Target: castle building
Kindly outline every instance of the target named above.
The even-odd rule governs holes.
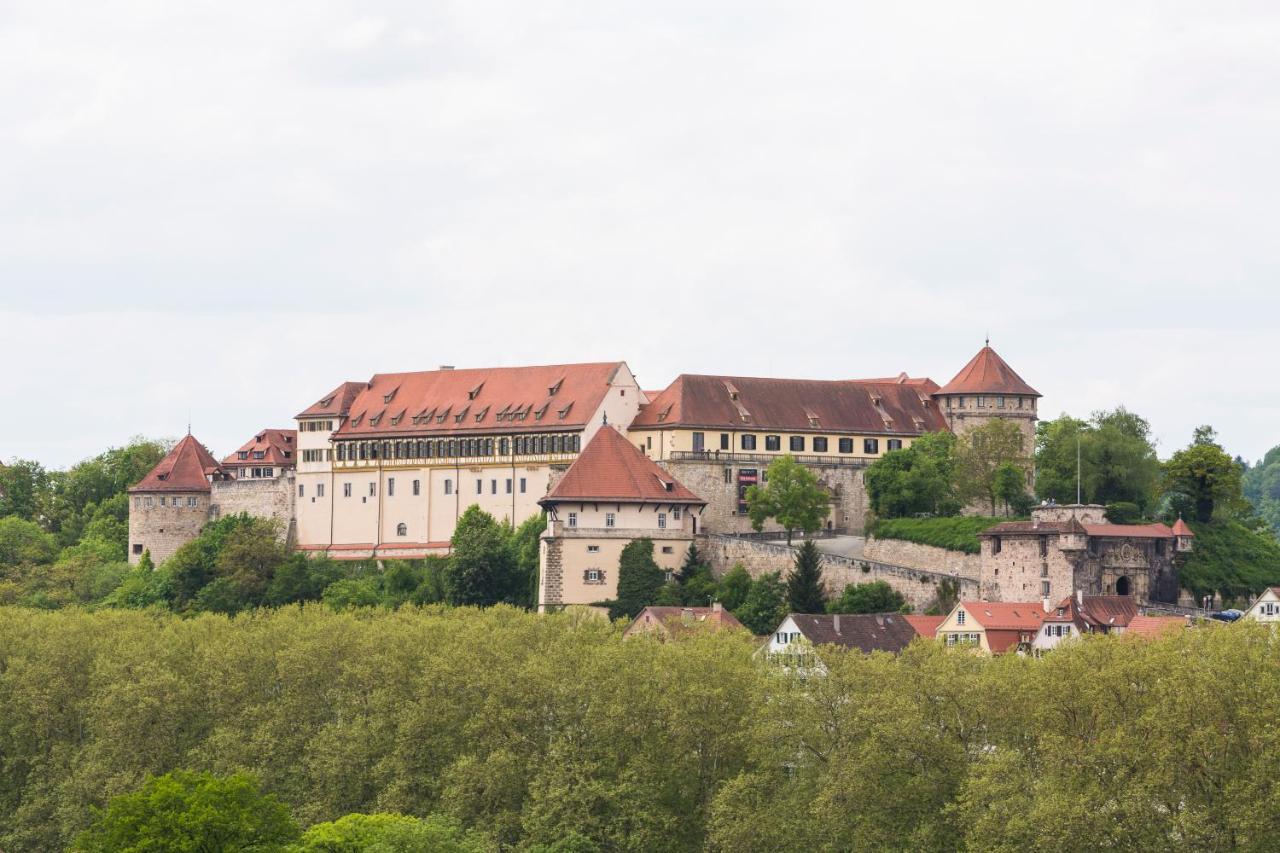
[[[787,454],[816,472],[832,497],[831,525],[861,530],[868,507],[862,472],[887,452],[908,447],[920,434],[949,428],[933,396],[938,386],[930,380],[909,378],[833,381],[779,379],[682,374],[643,407],[626,432],[631,442],[708,501],[705,525],[716,532],[744,532],[750,529],[745,496],[749,487],[762,482],[769,463]]]
[[[158,565],[172,555],[179,547],[197,536],[208,519],[213,479],[223,473],[220,464],[200,442],[188,433],[138,484],[128,490],[130,500],[128,557],[130,564],[137,564],[145,552],[149,552],[153,562]]]
[[[1078,591],[1087,596],[1112,595],[1133,597],[1138,603],[1153,602],[1176,603],[1178,598],[1177,570],[1181,560],[1192,551],[1194,535],[1182,520],[1173,528],[1163,524],[1121,525],[1107,523],[1103,505],[1043,505],[1032,510],[1032,520],[1004,522],[982,532],[979,578],[980,596],[991,601],[1059,600]]]
[[[303,549],[349,558],[414,557],[447,552],[457,519],[471,505],[516,524],[539,512],[538,504],[604,423],[630,424],[642,401],[642,393],[625,361],[601,363],[378,374],[365,383],[345,383],[297,416],[300,458],[297,476],[298,544]]]
[[[950,382],[934,392],[934,397],[949,429],[957,435],[962,435],[995,419],[1006,419],[1016,423],[1023,437],[1023,449],[1029,456],[1034,448],[1039,393],[1022,379],[990,346],[988,342]]]
[[[206,523],[228,515],[244,514],[279,521],[281,537],[292,542],[295,508],[294,494],[295,435],[292,430],[266,429],[220,463],[191,435],[186,436],[130,491],[129,562],[135,565],[147,551],[157,566],[183,545],[197,536]]]
[[[538,502],[548,514],[548,525],[540,544],[538,601],[539,611],[571,604],[592,604],[617,597],[619,558],[624,547],[636,539],[649,538],[654,542],[654,561],[669,574],[679,569],[698,529],[698,516],[706,503],[644,454],[611,426],[602,426],[551,491]]]

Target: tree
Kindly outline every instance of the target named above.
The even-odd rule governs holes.
[[[1077,497],[1077,460],[1079,464],[1080,496],[1087,503],[1134,503],[1143,513],[1154,504],[1160,476],[1160,465],[1146,420],[1120,406],[1116,410],[1094,412],[1088,422],[1065,415],[1039,424],[1036,440],[1036,487],[1039,498],[1074,504]]]
[[[957,443],[956,455],[960,495],[967,500],[982,500],[989,503],[991,514],[995,514],[998,499],[996,472],[1006,465],[1012,464],[1025,474],[1031,464],[1025,453],[1023,435],[1017,424],[1010,419],[996,418],[964,435]]]
[[[17,459],[6,465],[0,465],[0,518],[11,516],[28,521],[40,521],[41,507],[49,487],[49,475],[37,461]]]
[[[765,487],[752,486],[747,491],[748,514],[755,530],[761,531],[767,518],[774,518],[786,531],[789,545],[795,530],[811,533],[819,529],[829,513],[829,499],[814,473],[799,464],[789,454],[778,458],[768,466]]]
[[[902,612],[907,605],[905,598],[885,581],[879,580],[866,583],[847,585],[840,596],[828,603],[827,612],[834,614],[861,614]]]
[[[934,603],[926,612],[929,615],[948,615],[959,601],[959,583],[954,580],[944,579],[937,584]]]
[[[1210,441],[1214,431],[1208,427],[1201,427],[1196,430],[1192,445],[1175,453],[1164,465],[1164,488],[1170,499],[1172,513],[1189,510],[1195,520],[1209,522],[1219,511],[1238,516],[1243,511],[1242,472],[1233,459],[1218,445]]]
[[[763,635],[771,633],[787,614],[786,586],[777,571],[763,574],[753,582],[744,602],[734,615],[754,634]]]
[[[511,537],[512,558],[515,569],[514,589],[519,593],[513,596],[512,603],[525,608],[532,608],[537,603],[537,589],[541,538],[547,527],[547,513],[540,513],[527,519],[518,526]]]
[[[745,601],[750,592],[752,585],[752,579],[742,563],[737,563],[720,579],[717,589],[718,598],[724,608],[736,614]]]
[[[434,853],[488,853],[494,847],[480,832],[465,830],[455,818],[434,814],[424,818],[388,813],[363,814],[355,813],[330,822],[315,824],[304,833],[299,843],[290,848],[290,853],[361,853],[366,850],[381,853],[418,853],[425,850]]]
[[[646,537],[630,541],[620,553],[616,599],[610,613],[611,618],[627,617],[632,619],[646,606],[653,604],[665,581],[665,576],[653,558],[653,541]]]
[[[516,566],[516,557],[509,542],[509,532],[506,526],[497,521],[477,505],[472,505],[460,516],[451,542],[452,550],[447,584],[449,604],[488,606],[501,602],[513,603],[524,599],[526,591],[520,582]]]
[[[864,477],[874,513],[881,518],[893,518],[920,515],[948,516],[957,514],[962,507],[956,493],[955,449],[956,436],[949,432],[938,432],[921,435],[906,449],[890,451],[870,466]]]
[[[1015,507],[1019,511],[1026,509],[1028,503],[1025,474],[1022,468],[1010,462],[1006,462],[998,467],[992,474],[992,488],[995,499],[1004,504],[1006,517],[1010,514],[1010,510]]]
[[[162,776],[149,778],[137,792],[113,798],[91,827],[76,838],[72,849],[86,853],[115,853],[119,851],[208,851],[212,853],[251,851],[258,853],[281,851],[299,835],[286,807],[273,796],[261,793],[254,777],[239,773],[222,779],[206,773],[176,771]]]
[[[55,559],[58,552],[56,540],[42,529],[39,524],[16,516],[0,518],[0,577],[4,567],[30,566],[52,563]]]
[[[787,579],[787,598],[790,611],[796,613],[821,613],[825,610],[826,598],[822,580],[821,554],[813,540],[806,540],[797,551],[794,566]]]

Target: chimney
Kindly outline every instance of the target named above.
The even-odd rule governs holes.
[[[444,371],[449,370],[453,370],[455,369],[454,365],[440,365],[438,370]]]
[[[1081,607],[1083,606],[1083,589],[1077,589],[1076,593],[1077,605]]]
[[[1050,612],[1052,609],[1051,599],[1047,596],[1043,598],[1043,608],[1046,613]]]
[[[717,601],[712,603],[711,607],[712,613],[720,613],[723,609],[721,602]]]
[[[834,614],[833,619],[833,626],[835,633],[840,634],[841,632],[841,627],[840,614]]]

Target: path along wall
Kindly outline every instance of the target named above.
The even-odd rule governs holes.
[[[971,579],[977,582],[980,576],[981,555],[962,552],[896,539],[867,538],[864,545],[863,557],[871,561],[953,575]]]

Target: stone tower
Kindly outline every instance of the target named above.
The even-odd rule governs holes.
[[[221,466],[205,447],[189,433],[136,485],[130,489],[129,540],[128,562],[135,565],[148,550],[157,566],[173,554],[179,547],[197,536],[209,518],[211,479],[221,474]]]
[[[960,437],[998,417],[1015,421],[1023,436],[1023,450],[1029,457],[1034,450],[1038,400],[1041,395],[1021,378],[989,345],[989,341],[954,378],[932,395],[952,431]]]

